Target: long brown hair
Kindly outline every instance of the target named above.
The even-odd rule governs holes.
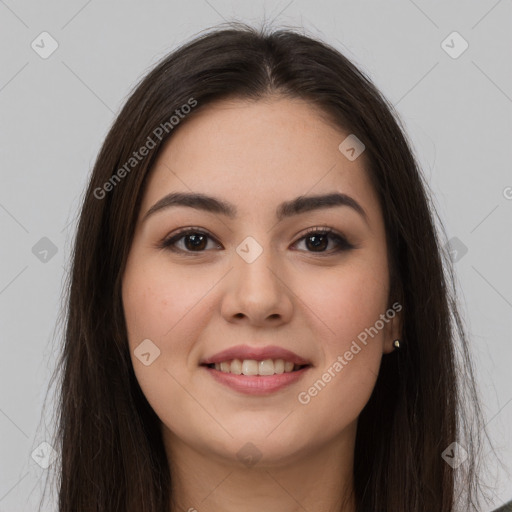
[[[66,321],[63,344],[57,369],[59,377],[58,424],[54,444],[59,454],[59,512],[161,512],[170,510],[171,477],[160,430],[160,421],[142,394],[131,364],[121,296],[121,282],[147,178],[160,148],[179,126],[208,104],[227,97],[255,99],[273,95],[301,98],[319,107],[328,120],[344,131],[356,134],[366,147],[367,170],[380,200],[386,229],[390,266],[390,303],[398,300],[403,307],[402,349],[384,357],[373,393],[359,418],[355,450],[354,482],[358,512],[453,512],[458,498],[462,510],[478,510],[478,455],[484,430],[463,323],[457,311],[453,269],[434,226],[438,216],[395,110],[362,72],[333,47],[291,30],[265,31],[234,23],[201,35],[165,57],[135,88],[110,129],[95,164],[82,202],[66,296]],[[441,456],[444,450],[457,441],[469,456],[455,471]],[[147,156],[126,166],[135,153],[150,139],[155,143]],[[198,104],[175,125],[168,120],[193,99]]]

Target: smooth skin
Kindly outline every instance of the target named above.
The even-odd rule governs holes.
[[[307,404],[299,403],[298,395],[312,387],[365,329],[373,325],[388,310],[389,274],[384,223],[379,202],[365,169],[364,153],[352,162],[337,148],[348,135],[327,121],[315,107],[301,100],[274,96],[259,101],[227,100],[209,105],[179,126],[160,154],[149,176],[123,280],[123,303],[133,367],[143,393],[162,422],[162,433],[171,470],[174,511],[229,512],[354,511],[352,471],[357,419],[372,393],[383,355],[393,350],[393,340],[400,337],[400,314],[395,315]],[[218,383],[200,363],[203,358],[240,343],[254,346],[279,345],[309,360],[313,366],[300,381],[267,396],[249,396]],[[276,206],[299,196],[334,193],[348,194],[364,208],[368,220],[348,205],[323,208],[276,221]],[[210,195],[232,204],[238,210],[235,218],[185,206],[172,206],[143,217],[156,202],[171,192],[192,192]],[[174,244],[178,252],[159,246],[182,228],[198,228],[209,235],[198,248],[186,235]],[[331,228],[355,247],[337,251],[336,239],[323,238],[317,246],[307,233],[308,228]],[[235,251],[249,235],[264,249],[261,255],[249,264]],[[143,365],[133,351],[148,338],[161,352],[149,366]],[[262,457],[253,465],[244,464],[237,455],[243,447]]]

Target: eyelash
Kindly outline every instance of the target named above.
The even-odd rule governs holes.
[[[348,242],[346,238],[329,227],[314,227],[308,229],[305,234],[294,243],[294,245],[303,240],[313,235],[328,236],[336,242],[337,248],[334,250],[321,252],[309,251],[302,251],[321,256],[328,256],[353,249],[356,247]],[[181,229],[176,233],[160,242],[157,247],[177,253],[188,254],[200,254],[208,251],[207,250],[193,251],[177,248],[174,244],[187,236],[192,234],[203,235],[218,243],[212,236],[201,228],[190,227]]]

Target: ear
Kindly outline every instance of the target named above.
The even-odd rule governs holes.
[[[395,349],[393,344],[394,340],[398,339],[402,341],[403,323],[403,319],[401,311],[402,307],[400,303],[396,302],[386,311],[386,315],[389,319],[385,326],[384,330],[383,351],[384,354],[392,353]]]

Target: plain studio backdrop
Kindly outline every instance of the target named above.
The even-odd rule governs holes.
[[[415,0],[371,1],[236,1],[232,0],[140,1],[75,0],[66,2],[0,0],[0,225],[2,234],[0,276],[1,345],[0,372],[0,511],[32,512],[38,505],[45,473],[43,454],[51,453],[45,442],[52,425],[52,417],[42,418],[42,408],[59,341],[54,330],[60,307],[60,296],[76,225],[78,203],[102,141],[132,87],[165,54],[205,29],[226,21],[239,20],[259,27],[265,19],[275,27],[305,28],[306,33],[333,45],[361,68],[397,109],[434,196],[435,204],[447,231],[446,247],[454,257],[462,312],[468,329],[488,429],[504,468],[491,460],[489,479],[496,507],[512,498],[512,333],[512,141],[512,2],[491,0],[456,2]]]

